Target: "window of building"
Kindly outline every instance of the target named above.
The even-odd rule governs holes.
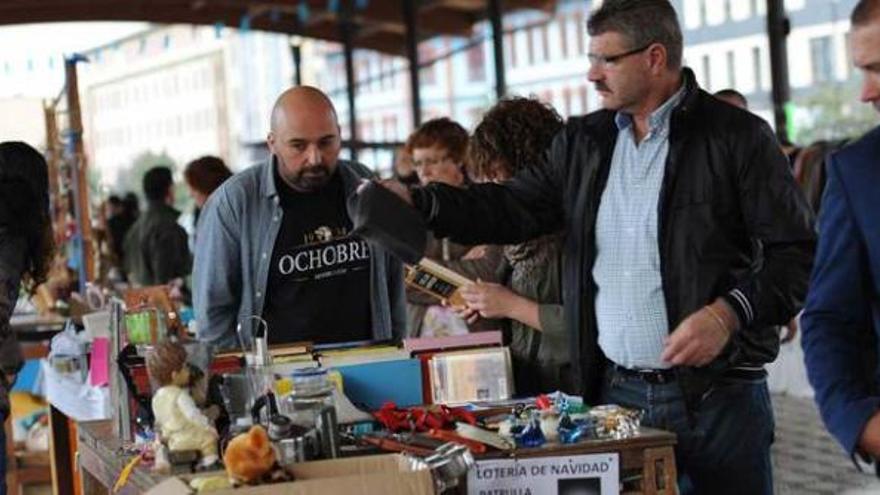
[[[534,34],[535,28],[529,28],[526,30],[527,52],[527,65],[530,66],[535,64]]]
[[[510,32],[505,34],[505,38],[506,50],[505,50],[507,61],[507,65],[512,68],[517,67],[517,61],[516,40],[514,32]]]
[[[579,97],[581,105],[581,113],[584,114],[588,113],[589,108],[588,99],[588,92],[586,86],[581,86],[579,89]]]
[[[723,5],[724,17],[725,21],[730,21],[733,19],[732,10],[731,0],[723,0]]]
[[[378,70],[379,84],[380,90],[385,91],[388,85],[388,78],[386,74],[387,68],[387,59],[384,55],[379,55],[378,60]]]
[[[810,40],[810,47],[813,83],[821,83],[833,80],[833,60],[831,36],[824,36],[815,38]]]
[[[541,38],[542,60],[547,63],[550,59],[550,45],[548,24],[544,23],[540,29]]]
[[[758,4],[760,0],[750,0],[749,5],[750,9],[749,13],[750,17],[752,15],[756,16],[760,15],[759,5]]]
[[[712,86],[711,81],[711,68],[710,59],[709,55],[703,55],[702,60],[702,69],[704,78],[703,83],[704,88],[708,91],[711,91]]]
[[[706,0],[698,0],[699,18],[699,25],[707,25],[707,20],[708,14],[707,16]]]
[[[579,11],[574,14],[575,28],[575,35],[578,55],[582,56],[586,54],[585,41],[586,35],[586,31],[585,27],[583,14]]]
[[[568,117],[572,115],[572,107],[571,109],[572,101],[572,96],[570,88],[564,88],[562,92],[563,102],[563,116]]]
[[[728,88],[736,88],[737,85],[736,80],[735,54],[732,50],[727,52],[726,57],[726,61],[728,76]]]
[[[568,58],[568,31],[567,27],[568,23],[568,16],[560,16],[557,18],[557,22],[560,39],[560,49],[563,60],[564,59]]]
[[[419,57],[420,63],[428,62],[432,62],[431,65],[423,66],[420,70],[420,74],[419,78],[420,84],[429,85],[436,84],[436,71],[435,69],[436,63],[433,62],[435,57],[435,49],[430,43],[426,43],[419,46]]]
[[[390,116],[382,116],[382,140],[386,142],[390,141],[391,129],[390,130],[391,124],[391,120]]]
[[[468,77],[470,82],[484,81],[486,77],[485,56],[484,47],[484,43],[478,43],[468,49],[467,54]]]
[[[854,74],[854,70],[852,57],[851,50],[851,33],[847,32],[844,36],[845,51],[846,63],[846,75],[847,79],[851,78]]]
[[[760,47],[752,47],[752,61],[754,76],[755,88],[758,92],[764,88],[763,75],[761,56],[761,51]]]
[[[682,3],[682,12],[684,28],[689,30],[699,28],[701,20],[699,17],[699,4],[702,0],[684,0]]]

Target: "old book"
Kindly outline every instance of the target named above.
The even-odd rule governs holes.
[[[473,282],[468,278],[427,258],[423,258],[417,265],[408,266],[405,280],[407,285],[435,297],[439,303],[444,303],[454,306],[464,306],[465,302],[458,291],[464,285]]]

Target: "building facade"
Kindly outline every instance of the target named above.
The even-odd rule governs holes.
[[[244,168],[255,161],[254,144],[266,139],[271,107],[279,92],[291,84],[293,72],[289,36],[260,32],[247,32],[219,27],[173,25],[154,27],[120,40],[88,50],[86,54],[92,62],[81,67],[80,74],[86,146],[91,163],[102,172],[102,182],[114,184],[119,173],[127,169],[135,158],[142,153],[167,154],[180,167],[192,159],[207,154],[221,156],[234,171]]]
[[[92,168],[102,171],[102,182],[109,185],[143,152],[166,153],[179,165],[204,154],[220,155],[236,171],[266,155],[265,140],[271,106],[277,94],[291,84],[293,73],[289,36],[219,26],[153,26],[85,51],[91,62],[80,66],[80,86],[87,151]],[[504,52],[508,93],[536,97],[553,105],[563,117],[583,114],[599,108],[597,94],[586,78],[589,42],[585,28],[592,1],[561,0],[552,12],[522,11],[504,16]],[[766,0],[671,0],[679,13],[685,37],[684,62],[694,70],[701,85],[711,92],[731,87],[745,94],[753,111],[772,123],[771,74],[766,35]],[[483,23],[476,25],[470,38],[437,37],[419,44],[422,120],[447,115],[471,129],[495,100],[495,80],[490,26]],[[850,94],[855,80],[847,49],[848,16],[856,0],[786,0],[792,28],[788,41],[789,74],[796,117],[806,123],[811,119],[803,103],[823,87]],[[358,159],[386,175],[392,164],[392,144],[403,142],[413,129],[407,60],[367,50],[354,50],[358,140],[387,144],[378,148],[361,150]],[[344,138],[349,133],[345,69],[340,44],[307,40],[302,44],[304,81],[326,90],[336,105]],[[0,78],[0,93],[18,92],[25,94],[50,83],[58,91],[64,64],[60,57],[48,58],[48,64],[26,58],[6,58],[0,66],[0,72],[31,74],[25,78]],[[856,102],[856,96],[846,93],[841,99]]]
[[[563,117],[583,114],[599,108],[598,95],[586,79],[588,42],[585,24],[593,2],[561,1],[553,12],[520,12],[504,16],[504,52],[508,93],[512,95],[534,96],[553,105]],[[772,124],[771,77],[766,21],[766,0],[671,0],[680,17],[685,42],[684,62],[693,69],[701,86],[711,92],[734,87],[748,98],[751,110]],[[419,44],[421,64],[420,76],[423,120],[447,115],[471,129],[495,100],[491,32],[487,22],[476,26],[470,39],[437,38]],[[792,27],[788,42],[789,75],[796,117],[809,120],[803,105],[820,87],[839,86],[850,93],[854,74],[847,50],[848,17],[856,0],[786,0],[786,6]],[[401,142],[413,131],[407,60],[358,49],[355,53],[357,124],[358,138],[366,141]],[[319,42],[316,54],[324,59],[316,83],[329,91],[340,111],[344,136],[348,133],[344,62],[340,45]],[[389,170],[393,154],[387,152],[361,153],[360,158],[380,171]],[[847,98],[856,102],[855,93]]]

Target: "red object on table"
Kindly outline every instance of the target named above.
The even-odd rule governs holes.
[[[552,406],[552,400],[546,394],[542,394],[537,397],[535,402],[538,409],[543,410],[550,409]]]
[[[377,420],[382,423],[385,428],[392,432],[405,431],[416,431],[423,432],[433,429],[452,428],[457,421],[466,422],[473,425],[477,422],[473,414],[462,408],[452,408],[442,405],[423,406],[404,409],[399,409],[394,402],[386,402],[380,410],[373,413]]]

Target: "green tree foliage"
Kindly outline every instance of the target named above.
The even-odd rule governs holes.
[[[835,84],[826,84],[816,88],[803,101],[797,102],[797,106],[806,110],[806,118],[799,123],[796,138],[798,143],[805,145],[820,140],[833,140],[849,138],[857,138],[878,124],[878,118],[872,107],[858,101],[860,78],[853,78],[848,81]]]
[[[151,151],[146,151],[135,157],[130,166],[121,170],[112,191],[120,195],[130,191],[135,192],[141,200],[141,208],[145,207],[146,203],[143,194],[142,180],[145,173],[150,169],[157,166],[166,166],[172,169],[175,182],[175,208],[181,211],[186,211],[192,208],[193,202],[183,178],[182,170],[170,156],[164,151],[158,154]]]

